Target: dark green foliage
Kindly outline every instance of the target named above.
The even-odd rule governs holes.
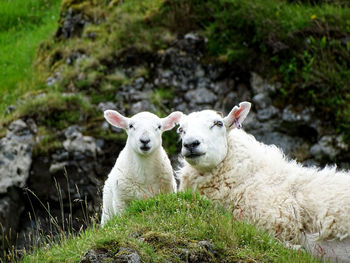
[[[297,105],[313,105],[325,121],[329,121],[337,127],[338,131],[346,134],[350,133],[348,128],[350,124],[349,114],[350,106],[349,96],[350,90],[350,8],[341,1],[301,1],[267,0],[256,1],[252,0],[233,0],[203,1],[197,0],[181,1],[166,1],[167,8],[163,11],[170,13],[181,5],[187,4],[187,10],[192,10],[191,22],[199,26],[205,33],[208,39],[208,55],[213,56],[222,61],[227,61],[245,70],[256,71],[274,81],[279,80],[282,84],[279,99],[279,105],[290,103]],[[317,5],[318,2],[330,4]]]

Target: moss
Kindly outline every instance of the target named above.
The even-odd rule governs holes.
[[[45,126],[42,126],[38,127],[38,134],[37,132],[36,136],[38,139],[36,143],[34,144],[33,155],[36,156],[45,155],[58,149],[64,148],[63,147],[63,145],[58,136],[55,132],[48,130]]]
[[[15,113],[2,120],[4,123],[8,123],[15,119],[23,117],[30,117],[34,119],[38,125],[43,125],[48,128],[62,129],[72,124],[76,124],[78,122],[86,122],[88,119],[96,114],[95,110],[86,98],[80,94],[63,94],[55,92],[50,92],[52,93],[38,95],[29,97],[24,101],[20,105]]]
[[[163,112],[162,116],[163,114],[164,116],[164,112],[167,112],[169,108],[169,102],[175,97],[174,90],[173,88],[158,88],[154,90],[150,96],[150,101],[158,108],[159,108],[161,112]]]

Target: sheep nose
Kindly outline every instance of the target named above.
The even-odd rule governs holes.
[[[150,141],[150,139],[140,139],[140,141],[142,144],[147,145]]]
[[[197,140],[195,140],[193,141],[188,143],[184,143],[184,147],[188,149],[188,150],[192,150],[199,146],[200,144],[201,143]]]

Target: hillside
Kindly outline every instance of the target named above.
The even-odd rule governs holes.
[[[294,158],[308,166],[321,166],[336,164],[339,168],[350,169],[350,6],[348,0],[208,0],[97,0],[29,1],[17,0],[0,3],[0,20],[3,31],[0,35],[0,63],[6,70],[0,73],[0,157],[0,223],[2,227],[0,248],[22,249],[27,246],[27,240],[36,240],[33,245],[40,245],[41,239],[35,239],[38,233],[44,236],[54,235],[58,232],[76,232],[90,224],[91,218],[100,218],[101,187],[125,142],[126,134],[109,126],[102,117],[104,109],[115,109],[128,116],[147,109],[162,117],[177,109],[185,113],[208,108],[228,113],[239,101],[250,100],[253,106],[243,128],[264,143],[278,145],[289,158]],[[163,143],[176,169],[180,144],[176,131],[163,134]],[[57,229],[51,230],[51,218],[56,218]],[[92,227],[91,233],[100,232]]]
[[[194,31],[201,32],[208,41],[202,62],[207,63],[230,63],[232,70],[243,72],[250,71],[257,72],[269,80],[281,83],[276,104],[280,106],[288,103],[313,105],[318,113],[324,120],[329,121],[348,137],[350,113],[349,106],[350,73],[349,68],[349,25],[350,9],[347,1],[294,1],[280,0],[248,1],[233,1],[203,2],[198,0],[178,1],[109,1],[105,0],[93,1],[84,1],[64,0],[62,4],[60,23],[54,38],[42,43],[35,63],[39,80],[33,86],[48,84],[37,91],[47,93],[47,100],[29,93],[13,115],[2,120],[3,125],[20,116],[32,116],[49,128],[60,128],[79,121],[79,116],[75,112],[78,107],[85,120],[96,117],[93,105],[113,98],[119,87],[140,77],[152,77],[151,69],[146,65],[148,58],[172,44],[179,35]],[[140,63],[134,72],[124,72],[120,66],[130,63]],[[58,115],[55,123],[45,123],[44,119],[52,113]],[[73,93],[72,97],[63,97],[58,93]],[[125,54],[131,59],[138,57],[138,61],[127,61]],[[63,113],[68,110],[73,111],[70,117]],[[90,104],[84,101],[83,97],[88,95]]]
[[[196,194],[188,193],[178,193],[180,194],[163,195],[148,200],[134,202],[122,216],[113,219],[102,229],[95,225],[87,230],[80,233],[74,238],[62,238],[60,244],[54,244],[44,249],[36,250],[30,255],[25,256],[22,262],[79,262],[83,263],[94,262],[204,262],[305,262],[321,262],[309,256],[306,252],[288,249],[276,240],[245,223],[234,219],[229,211],[227,211]]]

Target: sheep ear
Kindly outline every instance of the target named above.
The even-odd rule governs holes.
[[[238,107],[236,105],[231,111],[224,119],[225,126],[228,128],[234,128],[232,127],[241,128],[242,123],[247,116],[249,112],[251,107],[251,103],[247,102],[241,102]]]
[[[183,113],[179,111],[177,111],[172,113],[166,117],[161,119],[162,121],[162,130],[165,131],[170,130],[179,122],[183,115]]]
[[[116,111],[112,110],[108,110],[104,111],[104,116],[105,118],[110,124],[119,128],[126,129],[128,126],[129,118],[125,117]]]

